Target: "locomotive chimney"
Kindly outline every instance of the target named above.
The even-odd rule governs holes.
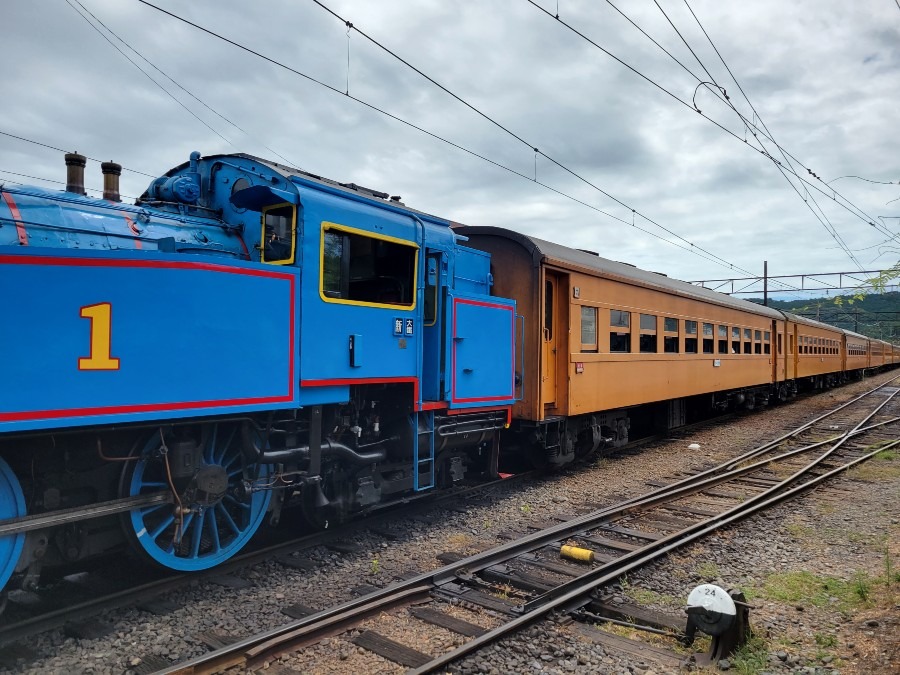
[[[104,179],[103,199],[108,201],[121,202],[119,191],[119,179],[122,168],[120,164],[112,162],[102,162],[101,167]]]
[[[86,156],[77,153],[65,153],[65,161],[67,168],[67,176],[66,191],[82,195],[85,195],[84,182],[84,171],[86,164]]]

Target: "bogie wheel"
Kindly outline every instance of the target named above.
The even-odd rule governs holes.
[[[5,460],[0,457],[0,520],[21,517],[26,514],[25,500],[19,481]],[[5,605],[5,596],[3,589],[15,570],[24,545],[25,533],[19,533],[0,537],[0,599]]]
[[[235,554],[249,541],[264,519],[271,496],[271,490],[248,491],[246,487],[262,487],[271,482],[271,466],[247,462],[241,449],[241,435],[237,424],[219,424],[211,427],[202,442],[202,454],[194,476],[174,482],[179,498],[175,504],[158,504],[133,510],[123,516],[123,526],[127,536],[138,552],[159,565],[179,571],[202,571],[220,564]],[[122,496],[136,496],[170,489],[168,442],[159,431],[150,435],[123,472],[121,490]],[[210,484],[224,484],[228,481],[223,492],[214,494],[203,488]]]

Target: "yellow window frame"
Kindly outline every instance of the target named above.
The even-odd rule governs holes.
[[[321,225],[320,238],[319,273],[319,295],[323,301],[329,303],[401,310],[413,311],[416,307],[418,292],[418,263],[420,248],[417,244],[404,239],[327,221],[323,221]],[[324,272],[325,234],[329,231],[338,231],[409,247],[415,249],[413,275],[412,304],[380,303],[329,297],[324,293]]]
[[[296,246],[297,236],[296,232],[297,220],[297,209],[296,205],[289,202],[283,202],[263,207],[261,211],[261,228],[260,251],[260,258],[261,262],[273,265],[291,265],[295,262],[296,256]],[[269,211],[282,208],[290,207],[292,211],[291,223],[290,230],[291,236],[290,257],[282,260],[265,260],[266,215]]]

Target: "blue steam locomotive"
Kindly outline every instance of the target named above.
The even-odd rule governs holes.
[[[0,589],[34,586],[44,569],[127,547],[165,567],[192,572],[213,567],[239,551],[267,518],[276,524],[284,507],[295,503],[319,527],[371,507],[498,471],[499,431],[509,424],[511,407],[520,394],[516,350],[517,321],[515,301],[491,296],[490,255],[462,245],[450,222],[410,209],[398,198],[353,184],[344,184],[244,154],[203,157],[195,151],[188,162],[155,179],[133,206],[119,202],[119,164],[103,163],[104,199],[84,196],[84,156],[69,153],[66,192],[0,185],[0,355],[0,579]]]

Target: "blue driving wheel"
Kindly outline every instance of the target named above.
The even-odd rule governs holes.
[[[19,481],[5,460],[0,457],[0,520],[24,516],[26,512],[24,496]],[[25,539],[25,533],[19,533],[0,537],[0,593],[12,575],[21,554]]]
[[[139,551],[160,565],[179,571],[202,571],[222,563],[243,548],[260,526],[267,510],[271,496],[271,490],[247,491],[246,486],[262,487],[270,484],[271,466],[247,462],[241,449],[239,427],[235,424],[220,424],[211,427],[202,447],[202,458],[194,478],[187,482],[176,482],[180,503],[156,504],[131,511],[125,518],[126,532]],[[136,461],[126,470],[124,491],[129,497],[170,489],[161,436],[157,432],[149,438]],[[198,487],[202,476],[223,476],[227,474],[227,488],[222,495],[211,495]]]

